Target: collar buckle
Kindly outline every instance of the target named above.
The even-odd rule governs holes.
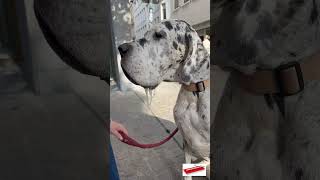
[[[195,92],[200,92],[205,91],[206,88],[205,87],[204,81],[201,81],[195,84],[196,86],[197,91]]]
[[[303,74],[301,68],[300,63],[296,61],[279,66],[275,71],[275,75],[276,81],[278,85],[279,90],[279,94],[282,96],[290,96],[299,93],[304,90],[304,81]],[[288,71],[292,68],[294,68],[295,72],[297,78],[296,78],[298,85],[294,92],[288,92],[288,88],[286,88],[286,82],[284,77],[284,73],[288,73]]]

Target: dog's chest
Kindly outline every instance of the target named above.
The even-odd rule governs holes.
[[[274,177],[282,177],[274,179],[286,180],[295,178],[297,172],[302,172],[304,177],[315,177],[309,179],[320,179],[313,174],[320,170],[320,158],[317,157],[320,152],[320,123],[319,119],[320,115],[319,111],[320,107],[320,82],[316,82],[308,83],[302,93],[294,96],[285,98],[286,114],[282,119],[275,105],[273,109],[267,106],[263,96],[252,96],[232,86],[230,82],[227,85],[216,116],[213,132],[214,152],[215,159],[218,159],[216,168],[217,176],[222,178],[226,171],[229,177],[240,175],[245,179],[249,179],[260,173],[259,179],[264,179],[266,175]],[[234,169],[238,169],[237,173]]]
[[[210,135],[210,114],[209,110],[211,105],[209,105],[210,101],[209,91],[203,92],[205,93],[200,94],[199,98],[195,96],[190,92],[181,89],[174,110],[174,115],[176,123],[183,137],[184,141],[190,150],[194,153],[200,156],[204,157],[208,157],[209,153]]]

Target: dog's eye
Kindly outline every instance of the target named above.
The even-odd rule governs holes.
[[[155,35],[156,38],[162,38],[162,34],[158,32],[156,32]]]
[[[163,31],[158,31],[160,32],[155,32],[154,35],[155,39],[161,39],[166,37],[166,33]]]

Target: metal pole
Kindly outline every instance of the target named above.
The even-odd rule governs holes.
[[[110,23],[111,40],[111,44],[112,52],[110,62],[111,60],[110,69],[111,70],[110,74],[113,73],[114,77],[113,77],[119,89],[122,90],[122,86],[121,84],[119,72],[118,65],[117,56],[117,52],[116,48],[114,31],[112,17],[111,4],[111,0],[107,0],[107,7],[111,8],[107,12],[107,19]]]

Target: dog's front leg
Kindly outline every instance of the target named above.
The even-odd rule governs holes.
[[[198,164],[202,164],[206,165],[206,175],[207,179],[210,179],[210,159],[209,157],[205,158],[203,158],[205,159]]]
[[[192,156],[187,152],[185,152],[185,163],[187,164],[191,164],[192,160]],[[192,177],[188,176],[189,177],[184,177],[184,180],[192,180]]]

